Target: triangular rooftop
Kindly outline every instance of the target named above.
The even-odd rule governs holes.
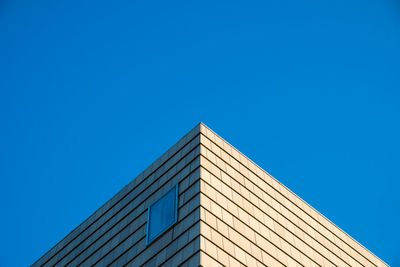
[[[388,266],[386,264],[257,165],[202,123],[200,123],[99,209],[38,260],[32,266],[160,266],[315,266]],[[156,224],[150,223],[152,216],[157,219],[158,213],[151,214],[158,204],[174,212],[173,204],[168,206],[167,196],[174,193],[176,187],[176,203],[175,220],[164,229]],[[149,239],[149,232],[152,227],[160,233]]]

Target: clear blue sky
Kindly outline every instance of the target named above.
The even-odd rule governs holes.
[[[281,1],[23,1],[2,0],[0,4],[0,198],[2,205],[0,225],[0,266],[25,266],[32,263],[60,240],[143,170],[201,120],[386,262],[394,266],[400,266],[400,195],[399,155],[400,147],[400,4],[397,0]]]

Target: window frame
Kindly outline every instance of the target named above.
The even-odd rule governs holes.
[[[151,203],[147,209],[147,217],[146,236],[146,246],[150,244],[163,234],[169,229],[176,224],[176,223],[178,219],[178,184],[174,186],[159,197],[156,200]],[[174,221],[169,225],[168,225],[160,230],[158,234],[157,234],[151,239],[149,239],[150,221],[150,214],[152,206],[155,204],[173,190],[175,190],[175,206],[174,208],[175,212]]]

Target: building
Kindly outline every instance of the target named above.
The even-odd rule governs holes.
[[[199,124],[129,184],[37,261],[32,266],[200,266],[388,266],[386,264],[246,157],[203,124]]]

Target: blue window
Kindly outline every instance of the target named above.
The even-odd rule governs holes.
[[[150,205],[148,209],[147,231],[146,240],[146,244],[150,243],[164,232],[174,224],[175,224],[177,220],[178,198],[178,185],[176,185],[166,193],[160,198]]]

